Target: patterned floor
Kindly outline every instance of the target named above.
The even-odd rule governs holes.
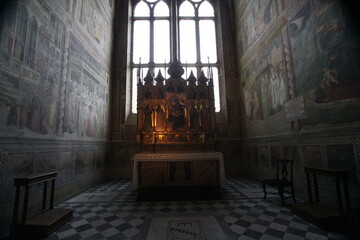
[[[280,205],[279,196],[273,196],[263,201],[261,187],[258,181],[240,177],[227,179],[223,195],[225,200],[217,201],[186,201],[158,202],[135,202],[136,193],[131,191],[131,180],[116,180],[104,183],[90,189],[78,196],[58,206],[58,207],[74,209],[74,218],[51,235],[45,240],[66,239],[88,239],[95,240],[99,239],[120,240],[124,239],[135,240],[141,240],[146,239],[151,219],[163,216],[210,216],[214,217],[228,240],[243,239],[351,239],[351,237],[325,232],[296,216],[288,209]]]

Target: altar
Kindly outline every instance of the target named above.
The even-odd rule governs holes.
[[[175,153],[141,154],[136,154],[134,158],[132,185],[134,190],[138,190],[138,188],[143,187],[178,186],[213,186],[221,189],[224,185],[225,179],[225,175],[223,159],[223,154],[219,152],[195,152],[193,153]]]
[[[217,189],[223,187],[225,178],[223,158],[222,153],[216,151],[217,134],[216,129],[214,99],[214,90],[212,70],[209,66],[206,77],[203,69],[197,69],[198,77],[191,71],[187,79],[183,78],[184,69],[179,61],[175,59],[168,68],[169,78],[163,77],[160,70],[155,78],[155,69],[149,68],[145,78],[142,74],[138,74],[137,95],[137,122],[136,137],[137,153],[134,157],[133,176],[133,189],[148,189],[152,187],[170,190],[177,189],[198,189],[198,187],[205,189]],[[139,65],[138,73],[142,72],[141,66]]]

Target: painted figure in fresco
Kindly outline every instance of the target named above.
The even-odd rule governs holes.
[[[44,127],[43,120],[43,115],[42,104],[40,99],[39,96],[34,96],[31,104],[29,107],[29,111],[27,117],[27,121],[26,125],[28,129],[34,132],[40,133],[45,135],[47,132],[46,128]]]
[[[178,130],[183,127],[185,126],[185,108],[178,98],[176,98],[170,102],[169,107],[169,114],[168,119],[167,119],[170,124],[170,125],[174,131]]]
[[[27,115],[28,111],[28,107],[31,102],[31,96],[28,92],[23,98],[20,105],[20,111],[19,124],[19,128],[22,129],[25,127],[26,123]]]
[[[96,135],[100,137],[106,136],[104,131],[106,128],[104,124],[105,122],[104,116],[105,108],[106,108],[105,105],[104,99],[99,95],[102,93],[98,93],[96,96],[96,106],[97,122]]]
[[[165,114],[165,110],[163,106],[159,104],[156,109],[156,117],[155,130],[158,131],[164,131],[165,129],[165,121],[166,117]]]
[[[319,103],[339,100],[343,99],[347,99],[356,98],[360,96],[360,72],[358,67],[358,63],[360,59],[360,48],[350,48],[341,48],[336,50],[329,54],[329,62],[328,66],[323,69],[323,74],[318,87],[315,92],[315,102]]]
[[[89,114],[88,118],[87,125],[86,135],[89,137],[94,137],[95,135],[97,124],[97,120],[96,109],[97,108],[92,105],[90,105],[89,108]]]
[[[50,85],[46,91],[45,95],[46,101],[47,103],[45,107],[46,113],[46,120],[47,124],[50,128],[54,129],[56,128],[57,116],[57,110],[59,93],[58,92],[58,85],[54,82],[52,81]]]
[[[80,94],[78,86],[78,83],[75,81],[73,81],[70,86],[69,89],[69,96],[67,106],[67,111],[66,122],[67,130],[71,135],[75,130],[76,132],[76,128],[78,120],[78,116],[80,101]]]
[[[144,131],[152,131],[152,110],[149,105],[147,105],[144,110],[144,128],[143,126]]]
[[[18,125],[19,120],[17,106],[15,103],[11,103],[9,112],[7,118],[7,125],[13,125],[17,127]]]
[[[323,85],[326,86],[331,87],[332,85],[332,83],[339,84],[339,81],[337,79],[337,70],[333,69],[329,69],[325,67],[324,70],[322,82]]]

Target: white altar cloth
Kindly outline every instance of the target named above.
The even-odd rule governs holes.
[[[190,161],[194,162],[195,161],[214,160],[218,161],[218,166],[219,186],[223,189],[225,182],[225,173],[223,159],[223,154],[220,152],[201,152],[197,153],[173,153],[155,154],[157,153],[149,154],[135,154],[134,159],[133,171],[132,186],[133,190],[137,190],[139,186],[139,162],[164,162],[185,161]]]

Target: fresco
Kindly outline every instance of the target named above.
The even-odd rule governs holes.
[[[316,126],[322,124],[332,124],[356,121],[360,120],[360,109],[355,102],[360,96],[360,70],[357,65],[360,59],[360,46],[358,36],[352,33],[354,29],[353,22],[348,13],[349,9],[340,1],[322,1],[316,0],[313,6],[310,1],[290,20],[288,25],[296,78],[296,84],[299,95],[304,95],[307,103],[308,119],[303,120],[304,125],[309,126]]]
[[[109,73],[98,60],[91,57],[88,44],[93,44],[80,42],[74,38],[67,38],[68,31],[71,37],[80,33],[72,33],[66,22],[61,19],[51,9],[38,1],[11,1],[12,3],[0,15],[0,85],[0,132],[12,135],[30,137],[45,137],[62,136],[74,138],[104,138],[106,134],[108,97],[108,83]],[[94,27],[100,29],[98,33],[91,32],[92,36],[99,37],[99,44],[106,46],[103,50],[97,46],[99,53],[103,55],[108,55],[110,38],[109,34],[110,23]],[[107,19],[109,13],[101,13],[98,1],[84,1],[83,10],[94,6],[87,4],[95,4],[97,13],[92,15],[100,19]],[[65,15],[65,11],[70,10],[70,0],[58,0],[65,10],[56,9]],[[83,15],[84,24],[89,16]],[[62,89],[65,80],[66,90]],[[108,5],[106,11],[112,11]],[[70,60],[70,68],[66,68]],[[79,7],[76,11],[82,11]],[[108,52],[104,52],[106,48]]]
[[[99,5],[99,1],[82,1],[82,6],[80,20],[81,22],[88,32],[96,41],[108,55],[110,51],[111,29],[110,24],[108,19],[106,18]]]
[[[275,18],[277,10],[277,4],[278,0],[252,0],[248,6],[247,9],[240,19],[236,20],[239,24],[239,32],[241,32],[238,46],[240,46],[240,56],[244,55],[251,46],[260,38],[269,27],[272,22]],[[235,0],[235,4],[239,4],[241,3]]]
[[[277,36],[248,66],[243,73],[243,82],[244,100],[246,116],[248,119],[253,121],[266,119],[283,109],[284,102],[288,99],[288,88],[286,82],[285,68],[284,63],[282,49],[282,43],[281,36]]]
[[[70,45],[72,59],[70,62],[70,77],[66,87],[67,91],[65,111],[64,130],[67,136],[95,137],[104,138],[107,133],[106,133],[108,95],[107,89],[105,84],[107,77],[105,70],[91,57],[75,38],[71,38]]]
[[[5,18],[11,14],[10,21],[1,22],[7,31],[0,38],[2,49],[0,52],[1,59],[6,61],[0,61],[0,82],[5,87],[0,89],[0,107],[3,112],[0,122],[0,129],[18,132],[27,133],[31,132],[46,135],[49,133],[54,133],[56,126],[58,102],[58,87],[60,78],[61,58],[59,41],[60,41],[58,33],[61,33],[64,26],[55,17],[50,24],[44,26],[39,24],[39,20],[43,15],[29,17],[29,11],[34,3],[29,3],[29,6],[19,4],[17,8],[7,9],[4,14]],[[12,38],[16,38],[15,44]]]

